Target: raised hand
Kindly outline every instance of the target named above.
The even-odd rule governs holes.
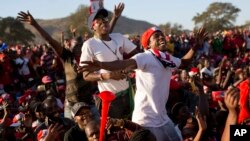
[[[8,108],[8,103],[4,101],[2,106],[5,114],[7,115],[8,113],[7,106]]]
[[[121,129],[124,125],[124,120],[123,119],[109,118],[107,120],[106,129],[109,130],[113,127],[121,127]]]
[[[125,5],[124,3],[119,3],[117,7],[115,4],[114,11],[114,16],[117,18],[119,18],[121,15],[124,9]]]
[[[239,98],[239,90],[236,88],[231,88],[233,89],[228,89],[225,93],[224,101],[226,106],[227,106],[227,107],[230,113],[230,111],[235,111],[237,106],[238,106]]]
[[[192,47],[195,51],[196,50],[202,47],[205,39],[208,35],[208,33],[204,27],[199,28],[197,31],[194,32],[195,42],[194,46]]]
[[[46,140],[53,140],[57,138],[59,138],[59,136],[63,134],[65,132],[63,127],[64,126],[57,123],[55,124],[53,126],[53,124],[49,126],[48,131],[48,133],[46,137],[45,136]]]
[[[18,13],[17,20],[18,20],[22,22],[28,23],[28,24],[32,25],[36,24],[36,22],[32,15],[31,15],[28,10],[27,12],[28,13],[26,13],[22,11]]]
[[[70,31],[73,35],[75,38],[76,30],[76,29],[72,24],[69,29]]]

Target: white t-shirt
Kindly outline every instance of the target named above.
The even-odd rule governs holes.
[[[164,68],[162,64],[153,56],[151,52],[147,51],[146,52],[137,54],[131,58],[134,58],[137,64],[136,75],[136,86],[137,88],[134,100],[135,102],[133,114],[132,121],[141,125],[145,127],[159,127],[167,123],[169,120],[165,106],[167,102],[169,94],[169,88],[170,78],[172,74],[171,68]],[[177,58],[170,55],[170,61],[176,64],[178,68],[181,63],[181,59]]]
[[[122,35],[118,33],[113,33],[109,35],[112,40],[110,41],[103,41],[99,39],[94,37],[84,42],[82,49],[82,53],[81,56],[80,61],[90,61],[94,59],[103,62],[109,62],[117,60],[123,60],[123,53],[129,53],[135,49],[137,47],[134,44]],[[99,91],[102,91],[107,90],[116,93],[127,89],[129,86],[128,82],[125,79],[117,81],[117,80],[110,79],[108,80],[98,81],[98,85]],[[101,69],[100,72],[102,73],[109,72],[108,70]]]
[[[213,70],[211,68],[211,70],[206,67],[202,68],[200,71],[200,75],[202,79],[203,77],[203,73],[210,75],[208,76],[213,76]]]

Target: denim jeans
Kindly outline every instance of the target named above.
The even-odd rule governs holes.
[[[151,131],[155,136],[157,141],[181,141],[181,138],[179,137],[174,125],[172,121],[167,122],[165,125],[164,125],[160,127],[144,127],[147,129]]]

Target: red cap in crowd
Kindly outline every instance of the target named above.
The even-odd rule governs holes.
[[[162,31],[157,27],[152,27],[148,29],[142,34],[141,41],[141,45],[146,49],[148,49],[148,46],[149,40],[152,34],[157,31]]]
[[[194,67],[190,69],[192,70],[189,71],[189,76],[191,76],[191,77],[199,73],[199,69]]]
[[[19,114],[15,115],[12,121],[14,123],[16,123],[22,120],[23,117],[24,119],[25,114],[23,113],[17,113]]]
[[[44,84],[51,83],[53,81],[51,77],[49,76],[44,76],[42,79],[42,81]]]

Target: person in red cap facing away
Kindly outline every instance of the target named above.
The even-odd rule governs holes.
[[[147,30],[143,33],[141,41],[142,46],[147,50],[143,53],[137,54],[130,59],[124,60],[118,60],[111,62],[101,62],[96,60],[87,62],[89,61],[81,62],[85,65],[77,70],[82,71],[87,71],[92,72],[100,69],[101,68],[112,71],[117,70],[129,71],[130,70],[135,69],[136,73],[136,85],[137,89],[134,100],[135,100],[135,104],[132,119],[132,121],[148,129],[155,134],[157,141],[161,141],[172,140],[177,141],[181,140],[177,133],[171,120],[168,116],[165,108],[169,95],[169,85],[171,76],[173,70],[181,65],[185,65],[189,63],[198,48],[201,47],[204,40],[207,35],[207,33],[204,28],[200,28],[195,34],[195,42],[193,47],[180,59],[173,56],[167,52],[167,45],[165,37],[163,33],[160,29],[156,27],[152,27]]]

